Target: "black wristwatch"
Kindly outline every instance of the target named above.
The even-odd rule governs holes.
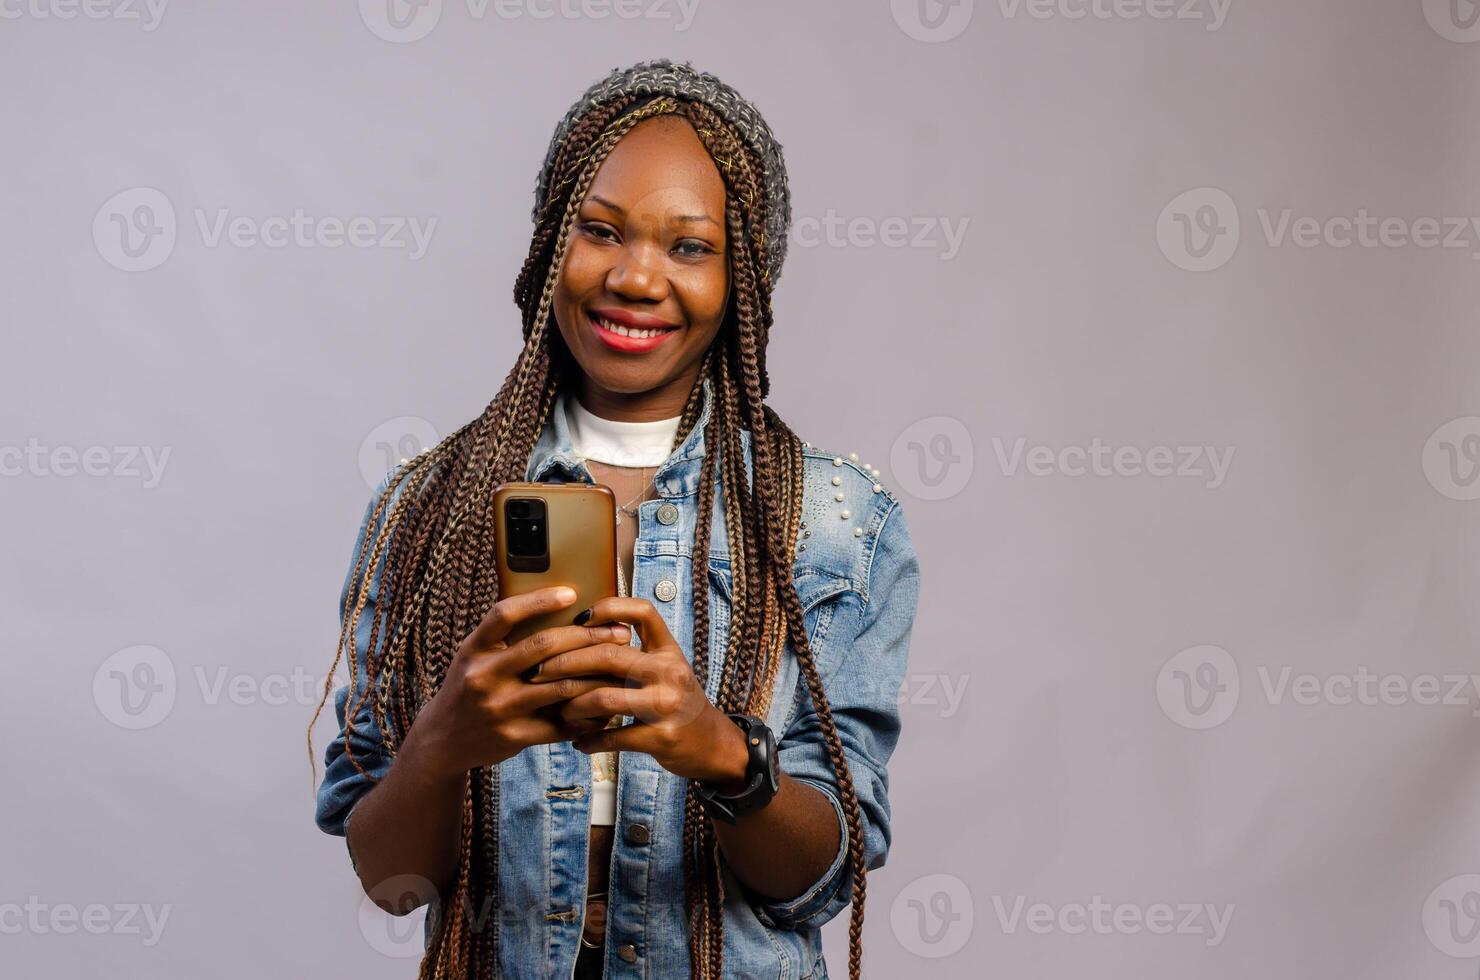
[[[768,804],[777,792],[780,773],[775,734],[760,718],[740,713],[726,715],[745,732],[749,756],[744,787],[737,793],[729,795],[720,794],[711,786],[701,781],[695,783],[696,795],[709,815],[728,824],[734,824],[736,816],[757,810]]]

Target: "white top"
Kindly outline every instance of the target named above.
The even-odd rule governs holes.
[[[642,422],[621,421],[604,418],[589,412],[574,395],[562,394],[561,399],[575,452],[586,459],[615,466],[634,467],[653,467],[661,465],[672,453],[681,417]]]
[[[610,420],[591,413],[573,395],[561,394],[558,409],[565,412],[574,452],[585,459],[616,466],[631,467],[653,467],[661,465],[671,454],[681,417],[643,422]],[[590,821],[591,825],[614,825],[616,821],[616,784],[620,753],[610,751],[591,754],[592,790]],[[619,717],[614,719],[609,727],[622,724]]]

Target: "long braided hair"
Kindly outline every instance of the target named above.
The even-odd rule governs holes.
[[[364,674],[350,655],[351,691],[364,691],[345,711],[347,752],[356,714],[367,700],[390,755],[440,685],[456,648],[499,595],[495,563],[487,560],[495,532],[490,493],[499,482],[525,479],[530,454],[575,363],[550,321],[552,300],[576,215],[600,164],[622,137],[643,119],[672,114],[691,123],[725,181],[732,301],[680,419],[676,441],[682,443],[700,419],[706,378],[714,395],[704,435],[698,513],[711,514],[719,482],[732,565],[732,613],[715,704],[722,711],[766,715],[783,646],[789,640],[816,711],[841,792],[852,875],[849,980],[860,980],[866,873],[863,830],[857,796],[804,626],[803,611],[792,577],[792,561],[802,508],[802,444],[764,401],[769,389],[765,358],[772,314],[760,162],[732,127],[702,100],[629,94],[593,105],[576,121],[559,151],[514,297],[523,314],[524,349],[485,412],[394,471],[374,506],[370,527],[383,526],[360,550],[342,615],[342,628],[331,677],[356,634],[377,566],[385,568],[374,610]],[[470,771],[463,802],[460,864],[452,893],[434,902],[431,932],[419,975],[423,978],[497,978],[499,785],[497,766]],[[709,980],[723,978],[723,886],[717,837],[689,783],[685,804],[683,849],[692,976]],[[709,519],[699,519],[693,544],[694,672],[707,691],[709,676]],[[750,432],[754,483],[747,483],[741,431]]]

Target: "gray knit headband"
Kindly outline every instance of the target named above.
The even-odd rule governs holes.
[[[785,254],[790,223],[790,197],[781,146],[756,107],[711,73],[695,71],[688,62],[677,64],[668,59],[655,59],[614,71],[591,87],[573,104],[555,130],[537,184],[532,219],[537,222],[551,179],[555,157],[576,121],[597,104],[628,95],[663,95],[705,103],[731,125],[760,159],[767,210],[765,231],[770,283],[778,281]]]

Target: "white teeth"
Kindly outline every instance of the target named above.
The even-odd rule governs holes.
[[[630,328],[624,325],[615,323],[593,314],[593,319],[604,328],[620,335],[641,339],[654,337],[667,332],[666,330],[635,328]]]

